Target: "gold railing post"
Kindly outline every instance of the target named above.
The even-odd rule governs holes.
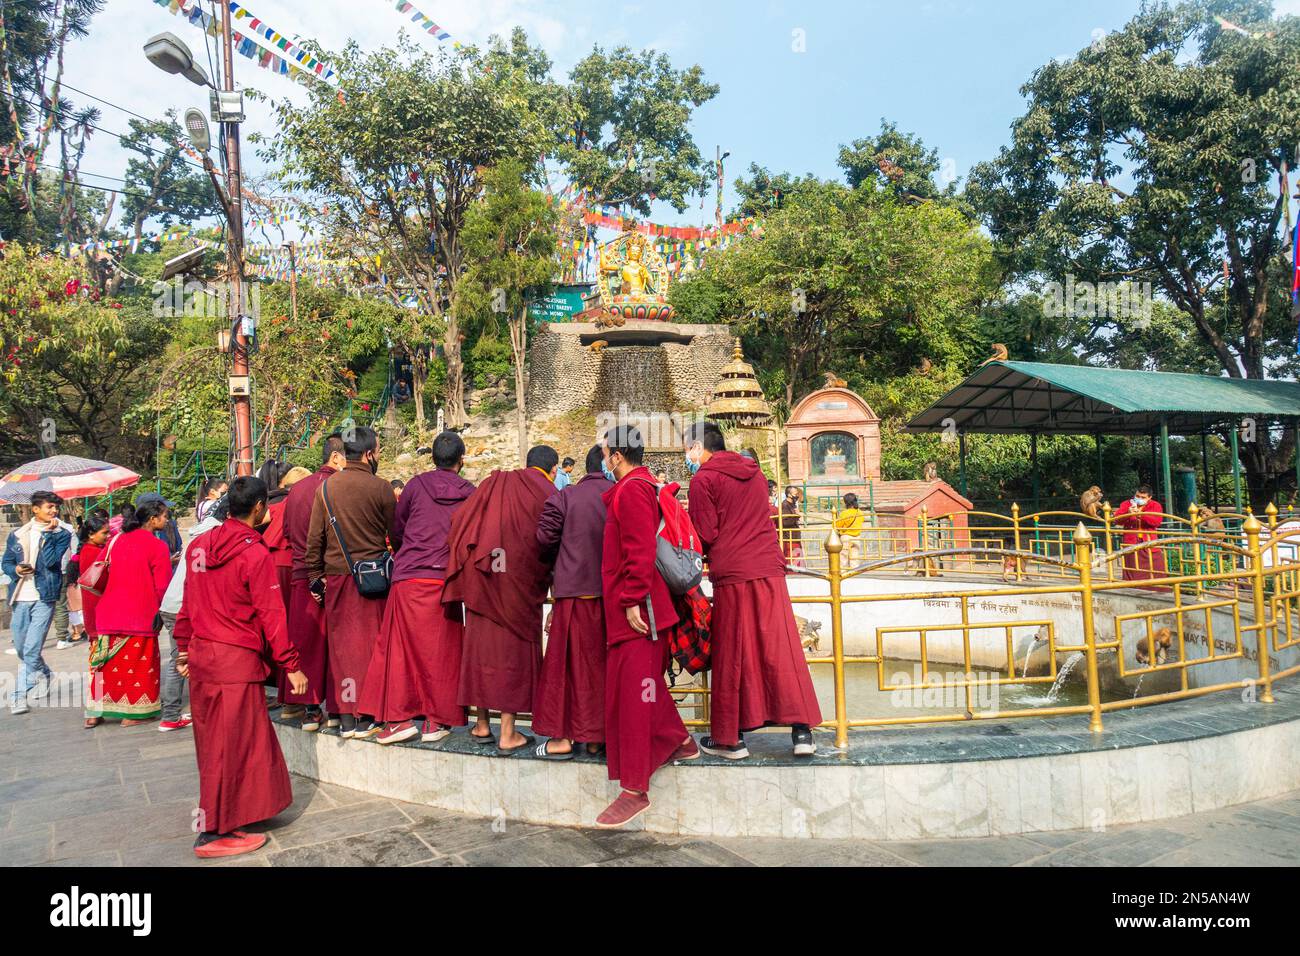
[[[1023,575],[1022,562],[1018,554],[1021,550],[1020,520],[1018,503],[1013,502],[1011,509],[1011,514],[1013,530],[1013,549],[1018,553],[1015,559],[1016,571],[1016,580],[1019,581],[1023,580]]]
[[[920,550],[923,555],[928,551],[929,539],[928,516],[928,507],[923,504],[921,508],[921,531]],[[931,577],[930,566],[930,562],[928,558],[921,557],[924,577]]]
[[[1278,563],[1277,553],[1276,532],[1278,510],[1273,502],[1270,501],[1267,505],[1265,510],[1267,523],[1269,534],[1267,549],[1271,555],[1270,565],[1276,567]]]
[[[1199,512],[1198,506],[1193,502],[1188,507],[1190,526],[1190,534],[1193,539],[1198,538]],[[1195,573],[1198,577],[1204,573],[1200,540],[1194,540],[1192,545],[1194,559]],[[1198,579],[1195,584],[1195,592],[1198,594],[1202,593],[1204,586],[1204,581]]]
[[[1114,547],[1112,533],[1112,509],[1108,501],[1104,501],[1102,506],[1104,529],[1103,547],[1107,554],[1106,568],[1108,581],[1114,581],[1114,562],[1108,559]]]
[[[1089,731],[1100,733],[1103,729],[1101,714],[1100,689],[1097,660],[1096,639],[1093,606],[1093,592],[1091,576],[1091,567],[1093,538],[1083,523],[1079,522],[1073,536],[1073,542],[1075,546],[1076,566],[1079,575],[1081,606],[1085,645],[1088,685],[1088,701],[1090,709]]]
[[[1267,637],[1267,625],[1263,581],[1264,576],[1263,557],[1260,546],[1260,538],[1261,524],[1253,514],[1249,514],[1241,529],[1246,533],[1252,571],[1252,582],[1259,670],[1259,681],[1264,690],[1259,698],[1262,703],[1273,703],[1274,699],[1271,690],[1271,682],[1269,658],[1269,643]]]
[[[842,542],[833,524],[824,545],[824,549],[828,557],[828,572],[830,591],[834,685],[836,747],[842,749],[847,747],[848,723],[845,684],[841,590],[841,570],[840,561]]]

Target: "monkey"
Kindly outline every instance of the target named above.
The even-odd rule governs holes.
[[[588,345],[588,350],[598,354],[609,343],[605,340],[598,340],[593,342]]]
[[[1080,511],[1089,517],[1095,519],[1101,519],[1100,507],[1103,497],[1103,493],[1099,486],[1093,485],[1086,490],[1080,497]]]
[[[981,367],[990,363],[1000,361],[1008,361],[1008,355],[1007,345],[1000,343],[995,343],[993,346],[993,354],[987,359],[981,363]]]
[[[844,388],[848,385],[845,380],[837,376],[832,372],[825,373],[824,388]]]
[[[937,468],[937,462],[931,461],[925,464],[923,472],[923,480],[930,482],[934,482],[940,480]]]
[[[1226,535],[1226,527],[1222,519],[1208,506],[1203,506],[1198,511],[1198,519],[1197,526],[1199,533],[1212,537],[1221,538]]]
[[[800,636],[802,649],[806,652],[817,652],[819,648],[821,622],[813,621],[796,614],[795,618]]]
[[[1172,645],[1172,637],[1169,627],[1165,626],[1155,630],[1153,635],[1156,653],[1156,665],[1165,663]],[[1143,637],[1138,642],[1135,652],[1136,661],[1140,664],[1150,664],[1151,638]]]
[[[916,374],[923,376],[929,375],[933,367],[932,361],[927,357],[922,357],[921,362],[918,368],[914,370]]]

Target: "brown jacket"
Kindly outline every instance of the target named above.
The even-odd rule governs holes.
[[[378,557],[388,550],[388,537],[395,509],[395,498],[390,484],[371,473],[369,465],[362,461],[349,461],[344,470],[329,476],[320,488],[327,488],[334,516],[354,562]],[[336,535],[329,522],[322,490],[315,493],[306,544],[305,563],[310,581],[326,575],[349,574],[351,570],[344,558]]]

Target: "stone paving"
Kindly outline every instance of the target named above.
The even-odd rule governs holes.
[[[192,854],[191,820],[198,791],[191,732],[158,733],[156,724],[124,729],[114,723],[84,731],[81,710],[71,707],[38,707],[18,718],[0,710],[0,864],[73,866],[236,865],[271,866],[336,865],[462,866],[469,865],[650,866],[854,865],[859,866],[1148,866],[1233,865],[1294,866],[1300,862],[1300,793],[1152,824],[978,839],[877,842],[855,840],[709,839],[538,826],[466,816],[294,778],[295,804],[264,827],[271,837],[262,852],[220,863],[201,863]],[[50,643],[46,658],[55,672],[76,673],[85,657],[84,644],[60,651]],[[16,658],[0,654],[0,673],[14,673]]]

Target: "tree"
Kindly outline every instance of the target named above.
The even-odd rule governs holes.
[[[1296,372],[1295,330],[1287,309],[1289,253],[1283,221],[1300,98],[1300,19],[1270,20],[1271,5],[1263,0],[1199,0],[1173,7],[1147,6],[1120,31],[1105,36],[1070,60],[1040,67],[1023,88],[1029,105],[1013,126],[1012,141],[996,159],[973,169],[966,192],[996,240],[1000,265],[1011,280],[1148,283],[1178,308],[1184,324],[1221,371],[1231,377],[1256,379]],[[1241,449],[1257,507],[1289,478],[1295,441],[1290,430],[1278,441],[1263,427]],[[1097,334],[1105,341],[1131,334],[1132,316],[1108,314],[1098,323]],[[1223,30],[1212,17],[1220,13],[1256,35]]]
[[[810,173],[800,178],[787,173],[775,174],[755,163],[751,163],[748,170],[749,179],[738,177],[734,184],[739,196],[739,203],[733,215],[740,218],[749,217],[762,217],[783,206],[785,202],[792,199],[797,190],[818,185],[820,181]]]
[[[463,313],[476,313],[490,324],[494,316],[503,315],[507,318],[514,376],[520,467],[525,463],[528,447],[525,376],[529,299],[548,293],[557,265],[557,213],[544,194],[525,185],[526,169],[518,162],[505,162],[486,173],[484,198],[469,209],[466,219],[464,241],[468,268],[452,308]]]
[[[960,212],[940,205],[907,205],[869,181],[854,190],[837,183],[806,183],[764,220],[764,233],[714,254],[690,284],[705,283],[697,298],[719,300],[735,313],[742,313],[748,353],[765,372],[765,388],[781,390],[787,408],[826,371],[855,369],[868,376],[886,377],[928,358],[935,365],[967,362],[976,333],[975,315],[993,288],[988,243]]]
[[[396,344],[412,362],[417,429],[424,429],[423,399],[433,337],[441,331],[446,364],[446,421],[454,427],[465,423],[462,332],[452,304],[466,263],[462,235],[467,211],[480,195],[484,171],[508,159],[534,165],[554,140],[545,115],[538,115],[535,72],[544,58],[539,52],[498,46],[486,55],[471,47],[434,55],[403,40],[397,46],[365,54],[355,42],[329,57],[341,77],[338,88],[316,82],[302,108],[287,100],[276,104],[280,135],[265,145],[263,157],[281,164],[280,180],[292,190],[320,197],[328,204],[326,227],[342,246],[375,259],[371,275],[394,304],[409,305]]]
[[[101,299],[83,264],[9,243],[0,263],[0,404],[12,424],[22,429],[49,455],[71,435],[95,457],[104,458],[122,435],[121,423],[133,405],[147,393],[152,365],[160,356],[169,338],[168,326],[145,305]],[[142,448],[128,439],[117,450],[138,456]]]
[[[187,163],[181,148],[182,134],[174,109],[168,109],[165,121],[129,120],[130,134],[119,139],[121,147],[137,154],[127,161],[122,209],[137,248],[141,240],[145,222],[153,217],[164,230],[177,221],[186,222],[220,214],[220,207],[208,176]]]
[[[648,215],[652,198],[669,202],[680,212],[686,208],[688,196],[708,188],[714,174],[712,163],[704,160],[688,128],[693,111],[718,93],[718,86],[705,82],[699,65],[676,71],[665,54],[619,47],[607,53],[598,46],[571,70],[568,97],[572,126],[556,150],[576,185],[588,192],[592,201],[609,205],[626,205],[643,215]]]
[[[854,188],[870,180],[880,188],[892,190],[900,199],[926,200],[953,199],[956,195],[955,175],[941,190],[934,179],[943,171],[936,150],[926,148],[919,138],[899,131],[896,125],[881,119],[881,131],[877,136],[854,140],[851,144],[840,148],[838,165],[844,170],[848,184]]]
[[[45,242],[48,237],[38,236],[33,216],[39,182],[53,135],[57,132],[60,178],[59,200],[63,237],[68,238],[69,218],[76,209],[75,194],[80,159],[99,114],[94,107],[75,109],[62,94],[65,49],[69,40],[87,36],[90,20],[102,9],[104,0],[30,0],[20,4],[0,3],[0,90],[4,93],[5,108],[0,117],[0,170],[5,186],[0,191],[0,229],[6,237]]]

